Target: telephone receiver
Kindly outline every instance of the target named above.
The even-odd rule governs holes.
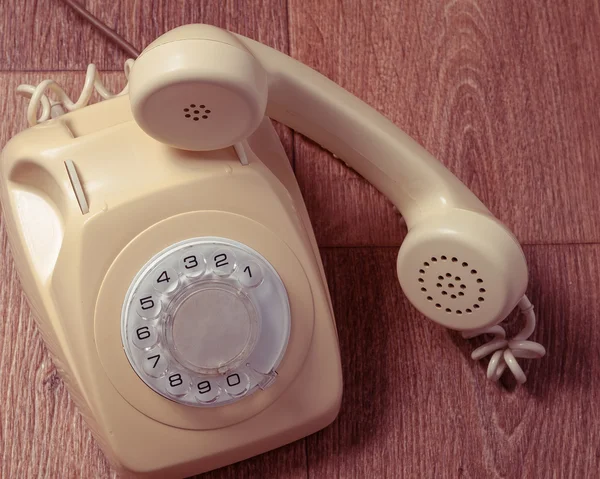
[[[265,115],[310,138],[345,162],[389,198],[405,218],[408,232],[397,257],[397,275],[405,295],[422,314],[445,327],[462,331],[484,328],[504,320],[524,296],[528,280],[527,265],[519,243],[511,232],[493,216],[475,195],[425,150],[374,109],[319,73],[268,46],[209,25],[186,25],[164,34],[145,49],[132,67],[129,80],[129,94],[133,116],[140,127],[150,136],[175,148],[194,151],[210,151],[238,145],[257,129]],[[199,97],[211,99],[209,112],[183,107]]]
[[[516,358],[542,358],[545,348],[528,339],[535,327],[533,307],[525,295],[528,279],[526,260],[517,239],[466,187],[425,150],[374,109],[312,69],[265,45],[213,26],[196,24],[175,28],[152,43],[134,60],[126,62],[127,87],[118,95],[109,94],[90,64],[82,96],[73,102],[53,80],[18,87],[18,93],[30,99],[27,115],[31,127],[9,141],[0,158],[0,193],[7,232],[20,279],[44,339],[80,410],[112,463],[124,473],[147,477],[181,477],[221,467],[297,440],[330,424],[339,412],[342,390],[341,361],[331,302],[315,236],[294,174],[269,118],[275,119],[318,143],[363,176],[392,201],[406,221],[408,231],[397,256],[396,269],[403,293],[425,317],[468,338],[485,333],[494,337],[471,354],[475,360],[491,355],[486,375],[496,381],[508,367],[521,384],[526,378]],[[500,324],[517,306],[527,319],[524,329],[510,340]],[[108,101],[86,106],[94,88]]]

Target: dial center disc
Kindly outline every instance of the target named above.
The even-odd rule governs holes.
[[[258,324],[256,311],[250,300],[241,292],[228,284],[211,281],[194,286],[173,301],[175,303],[170,327],[171,331],[172,352],[179,362],[191,369],[206,374],[221,374],[240,365],[251,353],[256,343],[258,335]]]

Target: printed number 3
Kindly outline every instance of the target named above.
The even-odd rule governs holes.
[[[189,256],[183,259],[183,261],[186,269],[190,269],[194,268],[198,266],[198,262],[196,258],[196,256]]]

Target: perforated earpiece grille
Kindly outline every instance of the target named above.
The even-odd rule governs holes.
[[[430,303],[434,304],[436,308],[450,314],[460,315],[477,313],[485,304],[487,290],[482,276],[473,264],[455,256],[449,257],[445,255],[431,256],[422,262],[422,266],[418,269],[416,281],[420,284],[420,289],[422,293]]]
[[[208,120],[212,111],[204,104],[199,104],[191,103],[182,109],[184,118],[193,121]]]

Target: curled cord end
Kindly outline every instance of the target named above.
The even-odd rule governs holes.
[[[77,101],[73,102],[60,85],[53,80],[49,79],[43,81],[36,86],[23,84],[17,87],[17,94],[24,97],[29,98],[29,104],[27,110],[27,119],[30,126],[34,126],[39,123],[46,121],[59,115],[61,111],[73,111],[87,106],[93,94],[94,90],[104,99],[108,99],[128,93],[128,83],[122,91],[116,94],[111,93],[105,86],[101,80],[94,64],[90,64],[87,69],[84,85],[81,93]],[[129,59],[125,62],[124,69],[125,76],[128,81],[130,71],[135,60]],[[46,93],[48,89],[59,98],[55,101],[50,99]]]
[[[528,340],[535,328],[536,320],[533,306],[527,297],[523,296],[518,305],[521,314],[525,315],[526,321],[525,327],[512,339],[507,340],[504,328],[498,325],[462,333],[463,338],[470,339],[485,334],[493,334],[494,338],[476,349],[471,356],[475,361],[492,354],[487,371],[487,377],[496,382],[508,367],[520,385],[526,382],[526,377],[516,358],[523,358],[538,359],[546,355],[546,350],[541,344]]]

